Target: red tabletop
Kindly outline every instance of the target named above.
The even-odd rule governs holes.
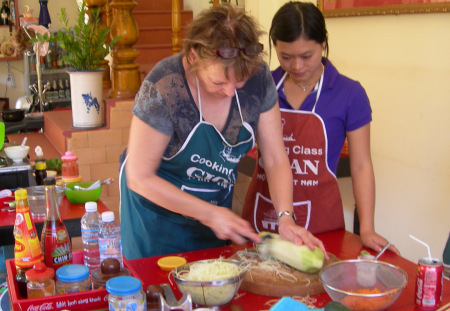
[[[59,207],[60,215],[68,231],[70,237],[76,237],[81,236],[81,226],[80,221],[85,212],[84,204],[73,204],[68,201],[67,197],[64,196]],[[15,218],[15,212],[0,211],[0,246],[14,244],[13,230]],[[39,236],[42,229],[45,217],[37,217],[33,216],[32,218],[36,226]],[[100,199],[97,203],[98,212],[101,213],[109,210]],[[4,207],[8,206],[2,203],[5,201],[15,200],[12,198],[1,198],[0,203]]]
[[[358,236],[344,230],[340,230],[323,234],[317,235],[324,243],[327,251],[335,255],[341,259],[355,259],[363,248]],[[380,259],[381,260],[398,266],[404,270],[408,275],[408,282],[407,286],[397,300],[388,310],[421,310],[414,305],[415,277],[417,263],[414,263],[402,257],[390,252],[385,252]],[[144,283],[144,289],[149,285],[155,284],[170,283],[177,299],[181,299],[181,295],[172,279],[169,280],[169,272],[161,270],[157,265],[157,260],[164,256],[159,256],[140,259],[130,260],[128,264],[136,271],[140,271],[139,276]],[[269,297],[253,294],[240,290],[231,303],[234,305],[240,305],[246,310],[269,310],[271,305],[275,303],[280,298]],[[236,252],[243,249],[252,247],[251,243],[244,246],[239,246],[235,245],[231,246],[176,254],[175,255],[184,257],[189,262],[205,259],[212,259],[222,257],[228,258]],[[318,301],[314,304],[318,308],[322,308],[332,299],[325,293],[313,297]],[[450,281],[444,279],[444,294],[443,305],[450,302]]]

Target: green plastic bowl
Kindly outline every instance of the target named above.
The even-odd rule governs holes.
[[[96,201],[100,198],[101,192],[102,187],[100,185],[98,188],[91,190],[78,190],[74,189],[74,186],[77,185],[81,187],[86,188],[93,184],[93,182],[76,182],[67,184],[65,192],[66,196],[71,203],[76,204],[83,204],[89,201]]]

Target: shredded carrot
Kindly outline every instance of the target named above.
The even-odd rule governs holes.
[[[369,297],[355,296],[348,295],[339,301],[348,308],[354,311],[380,310],[386,309],[391,303],[393,298],[393,294],[387,294],[389,295]],[[381,292],[376,288],[372,289],[368,289],[361,289],[354,291],[350,292],[361,294],[378,294]]]

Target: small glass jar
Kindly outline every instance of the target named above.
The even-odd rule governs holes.
[[[71,264],[60,267],[56,272],[57,279],[56,284],[56,294],[63,294],[77,292],[86,291],[91,289],[91,284],[89,276],[89,270],[86,266],[78,264]]]
[[[44,263],[41,262],[34,265],[33,269],[28,270],[25,274],[28,282],[27,285],[27,298],[37,298],[55,295],[55,282],[53,279],[54,273],[54,269],[46,267]]]
[[[77,161],[78,157],[74,155],[71,151],[67,151],[61,158],[62,162],[62,168],[61,166],[62,174],[62,178],[68,179],[72,179],[80,177],[79,176],[79,171]]]
[[[109,294],[108,299],[109,311],[124,311],[128,310],[139,311],[143,311],[147,310],[147,304],[146,297],[142,288],[141,281],[136,278],[129,276],[119,276],[109,279],[106,283],[106,289]]]

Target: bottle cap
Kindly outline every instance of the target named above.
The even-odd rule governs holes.
[[[85,208],[86,212],[93,212],[97,211],[97,203],[95,202],[90,201],[85,203]]]
[[[64,161],[74,161],[78,159],[78,157],[74,155],[73,154],[71,151],[66,151],[64,155],[64,156],[61,157],[61,160]]]
[[[52,176],[50,177],[44,178],[44,186],[48,185],[52,186],[50,185],[56,185],[56,180],[54,176]]]
[[[44,263],[40,262],[34,265],[33,269],[31,269],[25,272],[26,280],[31,281],[43,282],[53,278],[54,274],[54,270],[55,269],[46,267]]]
[[[14,194],[15,194],[15,199],[16,201],[20,200],[24,200],[27,199],[28,195],[27,197],[27,190],[25,189],[19,189],[17,190],[16,190]]]
[[[37,157],[43,157],[43,151],[41,147],[40,146],[36,146],[35,151]]]
[[[187,262],[185,258],[177,256],[168,256],[160,258],[157,262],[157,264],[162,270],[169,271],[170,271],[185,264]]]
[[[102,221],[105,222],[109,222],[114,221],[114,212],[110,211],[106,211],[108,212],[103,212],[102,215]]]

